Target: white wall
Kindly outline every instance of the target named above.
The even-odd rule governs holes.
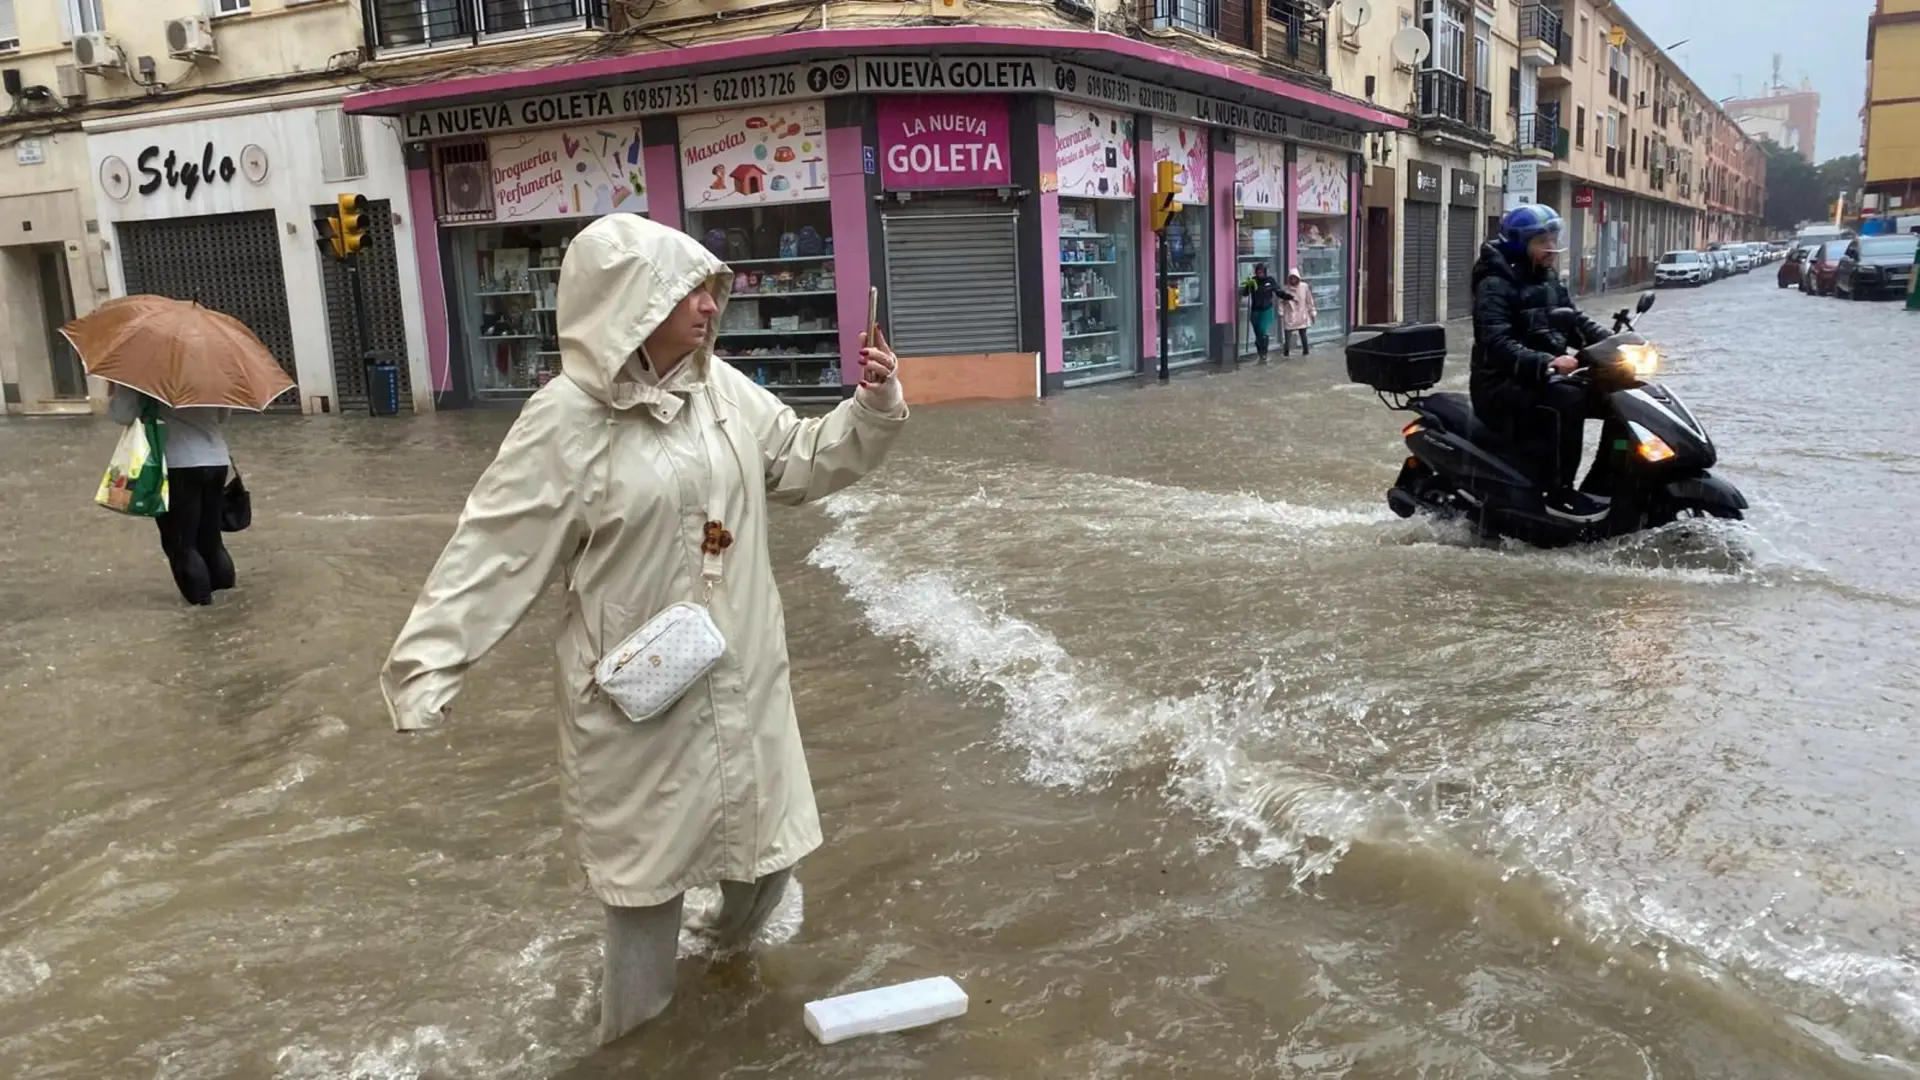
[[[107,262],[113,296],[125,295],[125,281],[112,226],[122,222],[262,210],[276,212],[302,410],[312,412],[318,396],[327,396],[337,408],[321,261],[312,221],[312,207],[332,202],[341,193],[360,193],[370,200],[389,199],[395,218],[395,252],[415,402],[431,400],[430,387],[413,231],[432,224],[411,207],[401,145],[386,119],[369,117],[360,120],[367,174],[360,178],[330,184],[324,178],[317,113],[320,106],[337,102],[344,91],[333,90],[89,123],[88,154],[96,178],[107,158],[117,157],[133,170],[134,191],[116,201],[99,182],[94,186],[99,215],[110,249]],[[139,155],[152,145],[198,162],[207,143],[213,143],[216,159],[230,155],[238,166],[244,146],[257,145],[267,154],[268,174],[257,184],[238,172],[230,182],[203,182],[192,195],[163,183],[153,194],[140,194]]]

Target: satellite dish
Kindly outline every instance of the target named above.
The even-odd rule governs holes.
[[[1409,67],[1418,67],[1431,53],[1431,41],[1427,33],[1416,27],[1408,27],[1397,32],[1391,40],[1390,48],[1392,56],[1399,64]]]
[[[1340,0],[1339,12],[1344,25],[1350,29],[1357,30],[1365,26],[1371,18],[1371,4],[1366,0]]]

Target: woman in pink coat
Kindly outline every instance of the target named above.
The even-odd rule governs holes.
[[[1291,356],[1291,344],[1297,332],[1303,356],[1309,353],[1307,331],[1318,316],[1311,287],[1303,283],[1300,273],[1297,268],[1290,271],[1285,288],[1281,293],[1282,345],[1282,356]]]

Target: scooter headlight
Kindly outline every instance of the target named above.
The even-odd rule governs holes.
[[[1637,451],[1641,458],[1650,464],[1658,464],[1676,457],[1676,452],[1660,438],[1649,431],[1643,426],[1635,422],[1629,422],[1629,427],[1637,442]]]
[[[1623,345],[1619,347],[1618,353],[1620,360],[1626,364],[1637,378],[1646,379],[1653,377],[1658,372],[1661,358],[1656,348],[1650,344],[1645,345]]]

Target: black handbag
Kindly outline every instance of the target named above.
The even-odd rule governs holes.
[[[224,489],[220,519],[221,531],[231,533],[244,531],[251,525],[251,495],[244,483],[236,466]]]

